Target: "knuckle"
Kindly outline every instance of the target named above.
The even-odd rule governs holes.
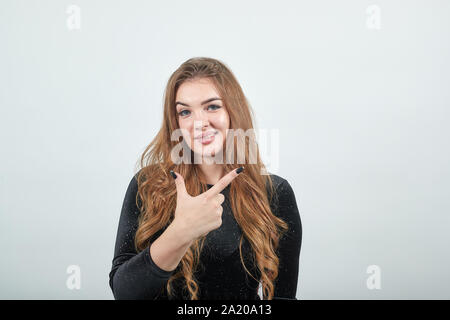
[[[210,201],[209,200],[208,196],[204,195],[200,195],[201,202],[202,204],[206,204]]]

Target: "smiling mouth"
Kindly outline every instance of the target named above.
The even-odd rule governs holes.
[[[215,133],[211,133],[204,136],[201,136],[194,139],[197,140],[201,141],[210,139],[215,136],[218,132],[218,131],[213,132]]]
[[[208,144],[212,142],[215,139],[215,135],[219,132],[217,131],[215,132],[202,137],[196,138],[196,140],[203,144]]]

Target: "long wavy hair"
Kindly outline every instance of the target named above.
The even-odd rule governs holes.
[[[181,174],[185,180],[186,189],[191,196],[196,196],[207,190],[207,185],[201,182],[200,177],[204,177],[197,164],[172,161],[171,154],[172,150],[180,141],[171,141],[171,135],[174,130],[179,128],[175,105],[176,94],[179,87],[184,81],[206,78],[211,80],[217,89],[230,116],[230,129],[241,129],[245,131],[253,128],[252,111],[240,85],[228,67],[221,61],[205,57],[195,57],[184,62],[169,78],[164,95],[164,108],[162,126],[154,139],[145,149],[140,159],[137,178],[138,190],[136,201],[140,209],[139,224],[136,232],[134,244],[138,252],[148,248],[154,236],[163,230],[173,221],[176,207],[176,187],[172,177],[167,174],[171,169]],[[230,184],[229,197],[231,208],[235,218],[242,230],[239,247],[241,263],[248,274],[261,284],[263,299],[272,299],[274,294],[274,281],[278,275],[279,259],[276,254],[279,240],[288,229],[287,223],[273,214],[270,203],[276,194],[274,185],[261,160],[255,137],[251,135],[245,137],[249,144],[256,146],[256,161],[249,161],[249,150],[245,147],[245,164],[237,164],[237,137],[233,135],[233,154],[227,152],[226,157],[233,157],[232,161],[223,161],[224,171],[227,173],[243,165],[245,169],[241,177]],[[169,297],[173,296],[173,281],[179,279],[184,282],[183,288],[188,290],[191,300],[199,300],[199,288],[194,275],[198,264],[205,236],[195,240],[185,253],[175,271],[169,279],[166,286]],[[260,279],[256,279],[248,270],[243,260],[242,245],[245,236],[252,248],[252,256],[260,275]]]

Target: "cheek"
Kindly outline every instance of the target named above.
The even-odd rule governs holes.
[[[186,138],[188,138],[184,135],[187,133],[191,136],[193,135],[193,125],[192,121],[188,120],[179,120],[179,127],[182,131],[183,137]],[[192,141],[192,139],[194,137],[190,137]]]
[[[230,121],[229,116],[227,112],[222,112],[224,113],[220,113],[216,119],[215,126],[215,128],[219,130],[220,131],[216,144],[219,145],[224,145],[226,141],[226,137],[227,131],[230,127]]]
[[[217,115],[215,118],[215,125],[217,129],[219,129],[224,130],[229,128],[229,117],[227,112],[223,112],[218,114]]]

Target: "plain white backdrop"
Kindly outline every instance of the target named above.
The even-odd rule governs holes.
[[[216,58],[227,64],[237,77],[256,114],[256,128],[279,131],[279,168],[275,173],[288,180],[295,192],[303,226],[297,299],[449,299],[449,260],[450,156],[448,145],[450,112],[450,1],[419,1],[235,1],[44,1],[2,0],[0,4],[0,142],[0,299],[113,299],[108,283],[120,211],[127,187],[141,154],[157,132],[162,122],[163,91],[171,73],[188,58],[201,55]],[[81,288],[70,290],[66,285],[70,265],[80,266]],[[379,266],[380,289],[368,289],[368,266]]]

